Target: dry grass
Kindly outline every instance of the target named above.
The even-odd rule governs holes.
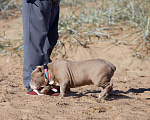
[[[0,0],[0,19],[5,19],[11,16],[15,16],[16,18],[17,14],[16,16],[16,11],[20,11],[21,9],[21,1],[17,0]]]
[[[64,59],[67,53],[62,53],[60,49],[65,49],[66,42],[70,44],[70,46],[79,45],[83,46],[84,48],[88,48],[88,45],[93,41],[92,37],[102,39],[106,41],[110,41],[115,45],[124,44],[122,45],[127,45],[131,47],[132,55],[133,57],[137,57],[143,60],[149,60],[150,58],[150,5],[150,1],[148,0],[143,1],[141,0],[100,0],[102,1],[96,0],[76,0],[72,1],[68,0],[61,0],[61,7],[69,9],[60,14],[59,29],[60,39],[64,39],[68,40],[65,42],[59,41],[55,48],[55,51],[53,52],[53,56],[60,54]],[[12,47],[9,53],[18,51],[23,50],[22,42],[19,41],[20,45],[16,46],[16,44],[11,43],[5,39],[6,35],[1,35],[0,46],[2,51],[0,55],[4,55],[4,53],[8,53],[8,48]],[[1,3],[0,10],[4,13],[9,15],[8,9],[10,9],[14,6],[18,6],[16,0],[2,0]],[[132,32],[124,34],[124,36],[120,37],[119,34],[114,33],[119,29],[122,30],[125,28],[132,29]]]

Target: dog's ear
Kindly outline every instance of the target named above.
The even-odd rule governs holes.
[[[44,74],[44,67],[42,66],[36,66],[37,70],[37,72],[42,72],[40,73]]]
[[[36,66],[37,70],[37,72],[42,72],[42,71],[41,67],[43,66]]]

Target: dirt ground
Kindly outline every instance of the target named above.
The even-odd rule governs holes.
[[[54,97],[46,95],[42,96],[34,96],[26,95],[26,90],[23,84],[22,76],[23,74],[23,66],[22,62],[19,57],[15,54],[11,56],[0,57],[0,120],[51,120],[100,120],[98,119],[107,120],[150,120],[150,61],[141,62],[141,60],[135,58],[133,59],[131,54],[131,50],[127,47],[122,45],[116,46],[104,41],[100,40],[96,41],[89,45],[89,48],[77,47],[79,49],[67,50],[67,60],[83,60],[95,58],[102,58],[107,60],[111,62],[115,65],[117,69],[112,79],[114,86],[113,91],[107,100],[103,101],[98,101],[97,97],[101,89],[93,85],[89,86],[85,86],[71,89],[71,93],[66,97],[62,99],[59,97]],[[10,20],[0,20],[0,31],[1,35],[4,31],[8,39],[14,40],[19,38],[18,34],[22,34],[22,22],[21,17]],[[52,58],[53,61],[62,59],[58,56]]]

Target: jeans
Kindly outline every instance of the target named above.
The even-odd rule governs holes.
[[[32,71],[36,68],[36,66],[42,65],[51,62],[50,56],[53,49],[57,42],[58,37],[59,39],[58,30],[59,10],[59,6],[60,0],[22,0],[22,7],[23,5],[22,12],[23,25],[24,43],[24,50],[23,69],[23,81],[24,85],[27,89],[27,92],[29,92],[33,89],[31,89],[29,84],[31,80],[31,75]]]

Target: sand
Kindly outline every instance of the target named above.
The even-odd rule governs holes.
[[[112,43],[101,40],[97,41],[93,39],[93,43],[89,45],[89,48],[84,48],[80,46],[76,47],[72,50],[66,47],[67,59],[79,61],[80,60],[85,60],[95,58],[102,58],[107,60],[111,62],[115,65],[117,69],[112,79],[114,86],[113,91],[110,95],[107,100],[99,101],[97,98],[101,90],[102,89],[92,85],[75,88],[72,88],[68,96],[62,99],[57,96],[48,96],[50,95],[36,96],[26,95],[26,90],[23,84],[22,75],[23,77],[23,64],[20,58],[14,52],[11,57],[8,55],[0,58],[0,120],[64,120],[126,120],[150,120],[150,61],[143,62],[139,59],[132,57],[131,50],[126,46],[120,45],[116,46]],[[20,17],[10,20],[0,20],[0,33],[2,34],[4,30],[7,38],[11,40],[15,40],[19,38],[18,34],[22,34],[22,21]],[[63,59],[58,55],[52,58],[53,61]]]

